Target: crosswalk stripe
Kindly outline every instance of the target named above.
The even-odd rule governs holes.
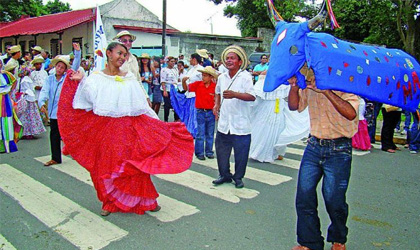
[[[278,165],[284,167],[295,169],[299,169],[300,167],[300,160],[296,160],[287,158],[283,158],[282,160],[276,160],[270,164]]]
[[[236,189],[234,185],[230,184],[226,184],[215,187],[212,183],[213,178],[208,176],[191,170],[188,170],[180,174],[174,175],[155,175],[160,179],[184,186],[203,193],[229,202],[236,203],[240,203],[240,198],[244,198],[249,199],[256,197],[259,193],[258,191],[246,188]]]
[[[162,194],[159,194],[158,201],[162,208],[158,213],[148,213],[149,215],[154,217],[160,221],[165,222],[169,222],[174,221],[184,216],[188,216],[196,213],[200,211],[196,207],[182,202],[166,196]],[[50,166],[85,183],[89,185],[93,186],[89,172],[75,161],[68,157],[64,156],[62,158],[63,162],[59,165]],[[36,157],[35,159],[40,162],[45,162],[49,160],[50,156]]]
[[[100,249],[106,246],[111,242],[122,238],[126,236],[128,232],[103,219],[99,216],[82,207],[76,203],[56,192],[7,164],[1,164],[0,189],[12,197],[27,211],[33,215],[46,225],[65,238],[74,245],[79,248],[86,249],[90,248],[95,249]]]
[[[16,250],[16,248],[5,238],[4,237],[4,236],[0,234],[0,249],[3,250]]]
[[[245,178],[260,182],[271,185],[278,185],[285,182],[289,181],[292,179],[291,177],[262,170],[254,168],[248,165],[246,169],[246,173]],[[194,158],[193,162],[197,164],[212,168],[213,169],[218,169],[217,163],[217,159],[207,159],[204,161],[199,160],[195,158]]]

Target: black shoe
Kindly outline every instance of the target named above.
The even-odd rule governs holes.
[[[235,187],[238,188],[243,188],[244,186],[244,184],[242,180],[235,180]]]
[[[205,160],[205,157],[203,156],[195,156],[200,160]]]
[[[232,181],[232,179],[231,178],[221,177],[221,176],[217,179],[212,181],[213,184],[215,185],[219,185],[225,183],[231,183]]]
[[[208,155],[207,158],[210,159],[214,159],[215,158],[214,155]]]

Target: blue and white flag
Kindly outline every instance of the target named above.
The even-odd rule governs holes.
[[[94,66],[93,71],[101,70],[105,68],[106,58],[106,49],[108,44],[107,43],[104,27],[101,18],[99,7],[97,5],[96,14],[96,27],[94,37]]]

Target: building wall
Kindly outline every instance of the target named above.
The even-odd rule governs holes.
[[[207,49],[208,52],[214,54],[215,60],[220,60],[221,54],[226,47],[230,45],[235,44],[241,46],[246,52],[248,56],[257,48],[262,41],[254,39],[245,39],[236,37],[218,36],[202,35],[185,33],[180,36],[180,44],[178,54],[184,54],[185,58],[189,58],[190,54],[196,53],[196,49]]]

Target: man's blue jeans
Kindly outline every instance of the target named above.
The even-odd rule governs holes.
[[[197,123],[197,134],[195,140],[195,156],[204,156],[204,154],[207,156],[214,156],[213,147],[214,137],[215,121],[215,117],[212,110],[197,109],[197,117],[196,115]]]
[[[231,178],[235,181],[240,180],[244,177],[248,160],[249,152],[251,141],[251,134],[245,135],[241,135],[225,134],[218,131],[216,135],[216,153],[219,172],[220,176],[226,178]],[[230,158],[233,147],[234,152],[235,164],[235,173],[233,176],[230,171]]]
[[[328,230],[327,242],[345,243],[347,240],[348,229],[346,225],[348,214],[348,206],[346,202],[346,193],[348,186],[351,171],[352,151],[351,139],[347,138],[342,138],[331,140],[321,140],[311,136],[304,152],[299,171],[296,200],[297,220],[297,238],[298,243],[311,249],[318,250],[323,249],[324,245],[324,240],[320,228],[320,221],[317,210],[318,204],[316,189],[322,177],[322,192],[326,208],[331,221]]]

